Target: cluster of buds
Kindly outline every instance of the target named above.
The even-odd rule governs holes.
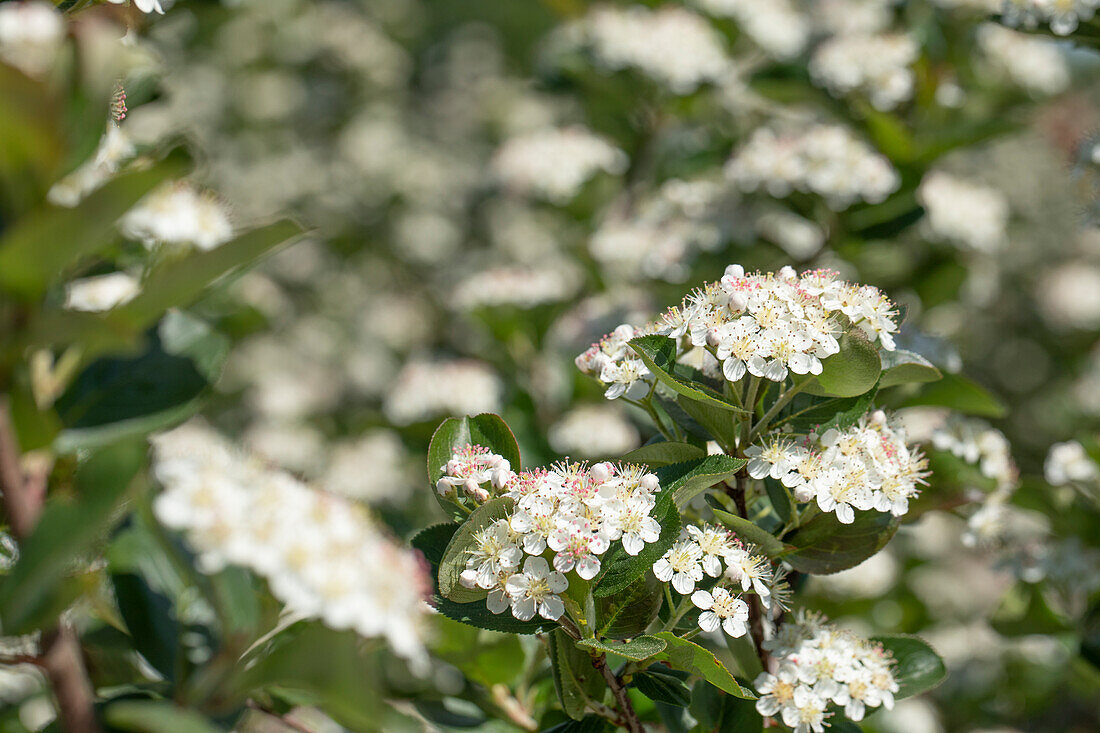
[[[490,497],[490,490],[483,485],[490,484],[493,489],[501,490],[515,477],[508,460],[482,446],[468,444],[455,453],[443,468],[444,476],[437,481],[436,490],[442,497],[455,498],[459,489],[478,504],[486,502]]]

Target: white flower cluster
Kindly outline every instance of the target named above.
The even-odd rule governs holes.
[[[900,186],[900,178],[887,159],[865,143],[857,139],[845,127],[834,125],[817,125],[805,130],[783,133],[767,128],[757,130],[726,166],[726,175],[743,190],[751,192],[763,188],[774,197],[786,197],[794,190],[823,196],[832,208],[840,210],[860,200],[875,204],[884,200]]]
[[[585,20],[586,35],[596,57],[604,65],[613,70],[636,68],[678,94],[690,93],[704,83],[718,81],[730,72],[731,63],[723,48],[720,36],[702,17],[683,8],[669,5],[652,11],[637,4],[624,9],[607,7],[595,9]]]
[[[760,696],[755,708],[762,716],[779,717],[796,733],[822,732],[830,715],[825,708],[833,703],[843,708],[845,717],[854,722],[862,720],[868,709],[881,707],[892,710],[899,687],[894,674],[894,659],[882,646],[826,623],[823,618],[810,614],[800,614],[796,621],[785,624],[777,637],[764,643],[779,665],[774,673],[764,672],[756,678],[754,685]]]
[[[749,606],[737,593],[755,592],[766,609],[774,604],[785,607],[786,588],[781,575],[775,572],[765,556],[756,555],[727,529],[705,524],[701,526],[689,525],[684,528],[676,542],[652,567],[657,580],[670,583],[680,595],[690,595],[691,603],[702,611],[699,617],[699,626],[704,632],[715,632],[719,627],[728,635],[736,638],[744,635],[748,630]],[[696,585],[704,581],[706,576],[720,579],[717,586],[696,590]]]
[[[1071,82],[1070,69],[1063,48],[1056,42],[1008,29],[994,23],[983,23],[977,30],[977,42],[985,57],[995,69],[1014,83],[1033,94],[1053,95],[1064,91]]]
[[[815,500],[822,511],[835,513],[840,522],[848,524],[854,522],[854,510],[887,512],[902,517],[908,510],[909,500],[917,495],[927,475],[927,461],[918,448],[907,446],[905,430],[898,421],[877,410],[865,416],[846,430],[828,429],[818,438],[798,444],[783,436],[772,436],[761,445],[750,446],[746,452],[750,459],[747,469],[753,478],[761,479],[767,476],[782,482],[800,503]]]
[[[566,263],[548,264],[541,267],[500,267],[482,270],[464,280],[456,287],[453,302],[464,309],[510,305],[522,308],[532,308],[543,304],[559,302],[573,296],[580,284],[580,280]]]
[[[132,0],[132,4],[138,8],[142,13],[153,13],[164,14],[165,12],[161,4],[160,0]],[[109,2],[116,4],[122,4],[127,3],[127,0],[109,0]]]
[[[392,540],[358,503],[311,489],[287,473],[271,469],[237,452],[215,432],[200,425],[188,424],[154,438],[154,474],[164,488],[153,504],[156,517],[167,527],[184,532],[203,572],[216,573],[229,564],[246,567],[267,578],[272,593],[294,612],[319,619],[335,629],[352,629],[365,636],[384,636],[397,652],[420,666],[428,662],[420,635],[429,585],[428,574],[417,556]]]
[[[491,166],[497,178],[505,188],[517,194],[537,196],[558,204],[565,204],[578,193],[585,182],[601,170],[616,175],[625,171],[628,161],[625,153],[581,126],[563,128],[549,128],[519,135],[508,139],[494,155]]]
[[[744,33],[766,52],[777,59],[786,60],[797,56],[805,47],[811,32],[811,26],[803,14],[796,10],[788,0],[695,0],[696,4],[705,11],[715,16],[732,17]]]
[[[947,451],[966,462],[977,466],[982,475],[995,481],[997,491],[1014,490],[1020,474],[1011,453],[1011,446],[1003,433],[981,420],[952,415],[945,423],[934,430],[931,437],[932,445],[938,450]]]
[[[125,236],[140,241],[148,248],[161,244],[175,245],[180,244],[192,245],[203,250],[211,250],[228,241],[234,234],[225,206],[212,194],[198,191],[190,183],[179,181],[162,185],[144,198],[120,220],[120,228]]]
[[[924,176],[917,192],[917,199],[925,209],[928,220],[928,227],[933,235],[987,254],[997,251],[1004,244],[1009,214],[1009,206],[1006,198],[998,191],[969,182],[939,171],[932,171]]]
[[[590,458],[620,455],[638,447],[641,438],[637,429],[615,406],[583,405],[567,413],[548,430],[548,440],[552,448],[559,454]]]
[[[628,555],[637,555],[646,544],[658,541],[661,525],[651,516],[660,487],[657,477],[641,465],[602,463],[592,464],[564,462],[545,469],[513,473],[505,459],[481,446],[464,446],[441,469],[445,474],[436,489],[449,491],[460,484],[468,495],[495,495],[513,498],[515,511],[474,534],[475,547],[459,580],[465,587],[488,590],[487,608],[497,614],[510,607],[515,618],[528,621],[536,615],[555,621],[565,612],[559,595],[569,584],[564,574],[574,571],[584,580],[591,580],[601,571],[601,557],[618,540]],[[548,549],[554,553],[553,568],[540,556]],[[525,552],[529,556],[520,568]]]
[[[1051,31],[1057,35],[1068,35],[1077,29],[1081,21],[1091,20],[1100,4],[1100,0],[1003,0],[1002,21],[1011,26],[1020,26],[1030,30],[1035,28],[1041,23],[1049,24]]]
[[[41,0],[2,3],[0,7],[0,61],[14,66],[30,76],[44,75],[54,65],[65,34],[65,26],[62,14],[49,2]]]
[[[124,272],[114,272],[107,274],[78,279],[67,284],[65,288],[66,296],[64,307],[71,310],[91,312],[100,312],[110,310],[133,299],[141,290],[139,280]]]
[[[1054,486],[1063,486],[1068,484],[1094,482],[1100,478],[1100,467],[1097,463],[1088,453],[1080,442],[1073,441],[1052,444],[1044,464],[1044,475],[1048,483]]]
[[[839,97],[855,92],[863,93],[877,109],[891,110],[912,97],[915,78],[910,66],[919,56],[919,47],[911,37],[900,34],[871,35],[854,34],[837,36],[821,44],[815,51],[807,68],[814,83],[825,88],[832,96]]]
[[[644,329],[636,329],[628,324],[622,324],[575,358],[575,364],[582,373],[594,377],[602,383],[608,385],[604,395],[608,399],[615,399],[624,395],[636,384],[652,384],[652,376],[650,371],[627,343],[634,338],[651,332]]]
[[[502,402],[503,384],[495,372],[489,367],[479,362],[467,360],[435,361],[418,360],[407,363],[388,389],[383,409],[387,418],[396,425],[407,425],[443,414],[470,415],[498,411]]]
[[[734,383],[748,374],[780,383],[790,374],[821,374],[824,360],[839,351],[838,337],[843,329],[842,315],[870,339],[879,341],[884,349],[895,349],[893,335],[898,329],[895,306],[881,291],[872,286],[854,284],[840,279],[835,271],[820,269],[798,274],[788,266],[775,273],[746,273],[741,265],[729,265],[721,281],[706,284],[685,297],[680,307],[670,309],[656,322],[639,329],[623,324],[576,358],[577,368],[609,386],[605,394],[610,400],[623,395],[636,383],[651,383],[651,374],[627,343],[635,337],[653,333],[687,339],[692,347],[712,349],[726,379]]]

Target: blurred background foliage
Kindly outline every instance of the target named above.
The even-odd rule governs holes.
[[[164,17],[113,4],[81,9],[42,74],[0,54],[0,376],[23,454],[46,464],[52,493],[75,496],[77,516],[103,519],[47,565],[60,582],[28,598],[9,575],[0,591],[10,662],[0,670],[1,730],[42,729],[54,717],[43,680],[18,658],[20,637],[66,607],[81,632],[91,677],[121,730],[205,730],[124,702],[151,667],[187,676],[207,660],[178,661],[163,639],[240,650],[193,607],[193,580],[170,564],[147,508],[122,519],[120,479],[99,493],[72,489],[102,459],[114,476],[138,475],[145,458],[132,441],[196,413],[277,467],[371,506],[397,537],[442,518],[425,482],[424,457],[433,428],[447,415],[499,412],[516,432],[526,466],[574,458],[611,458],[644,443],[656,432],[643,412],[603,397],[573,366],[573,356],[622,322],[642,323],[733,262],[761,269],[829,267],[888,292],[908,313],[900,342],[951,374],[965,370],[995,398],[952,376],[913,399],[978,415],[1007,436],[1020,484],[992,539],[974,540],[972,513],[992,487],[990,476],[937,443],[926,506],[885,551],[852,571],[811,579],[802,602],[868,633],[920,633],[944,656],[951,674],[940,689],[862,722],[866,731],[1095,730],[1100,724],[1100,556],[1097,514],[1100,413],[1100,113],[1095,21],[1062,40],[1004,28],[996,2],[846,0],[778,4],[701,1],[688,5],[722,55],[712,76],[680,87],[653,71],[704,66],[706,47],[674,34],[644,62],[609,63],[591,29],[601,6],[578,0],[162,0]],[[513,729],[483,719],[517,678],[536,711],[554,698],[546,672],[530,669],[527,642],[436,619],[431,675],[419,679],[381,648],[362,677],[324,675],[322,649],[347,670],[364,663],[340,651],[356,644],[317,627],[301,629],[302,647],[269,657],[271,680],[296,666],[310,693],[268,691],[270,707],[329,730],[317,707],[354,729],[367,729],[362,697],[387,701],[384,729]],[[838,207],[806,190],[774,196],[736,184],[726,165],[760,127],[799,131],[815,123],[841,124],[888,159],[899,184],[884,200]],[[193,185],[216,193],[239,237],[213,250],[149,251],[112,224],[159,183],[186,175]],[[915,45],[908,95],[878,107],[861,91],[836,94],[813,71],[814,50],[838,37],[901,34]],[[130,146],[127,168],[68,209],[45,201],[50,188],[94,154],[119,78],[130,110],[119,126]],[[505,146],[549,128],[587,129],[620,153],[571,182],[571,151],[502,155]],[[138,273],[143,293],[102,315],[66,309],[66,281],[114,271]],[[928,176],[940,172],[992,192],[993,203],[951,192],[940,206],[956,227],[937,225]],[[1069,440],[1084,446],[1070,479],[1050,472],[1050,446]],[[206,699],[211,725],[232,725],[243,700]],[[252,630],[269,628],[278,606],[262,593],[244,622]],[[992,238],[967,238],[969,220],[1007,212]],[[250,595],[254,580],[231,573],[212,592]],[[242,730],[284,730],[274,716],[248,713]],[[925,406],[911,415],[930,437],[941,416]],[[530,183],[565,176],[560,196]],[[60,516],[57,538],[76,531]],[[0,50],[14,36],[0,25]]]

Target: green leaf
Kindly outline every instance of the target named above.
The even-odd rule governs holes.
[[[794,547],[783,542],[765,530],[749,520],[729,512],[712,507],[712,511],[719,522],[731,530],[743,541],[756,545],[762,553],[773,559],[782,557],[793,551]]]
[[[169,730],[175,733],[222,733],[224,729],[215,725],[195,710],[182,708],[167,700],[140,700],[124,699],[109,704],[104,713],[104,719],[114,730],[129,731],[136,733],[162,733]]]
[[[58,593],[71,601],[71,595],[65,588],[67,577],[72,568],[110,529],[119,518],[117,509],[145,460],[146,451],[144,443],[127,441],[95,452],[78,466],[75,478],[75,496],[55,496],[49,501],[35,529],[23,544],[20,558],[7,576],[0,581],[0,622],[5,634],[13,635],[26,633],[55,620],[52,616],[59,611]]]
[[[523,673],[526,657],[519,635],[490,632],[458,622],[441,615],[436,615],[431,618],[432,629],[430,650],[432,654],[456,666],[471,680],[490,688],[497,684],[511,684]]]
[[[687,368],[676,363],[676,346],[674,341],[668,337],[657,335],[650,335],[632,339],[629,344],[659,381],[673,391],[690,399],[701,402],[722,410],[744,415],[744,410],[729,402],[720,395],[704,385],[700,384],[685,376]]]
[[[139,331],[155,322],[170,308],[187,306],[196,300],[211,283],[236,268],[252,264],[269,251],[301,235],[304,230],[291,220],[282,220],[272,224],[249,231],[211,250],[194,252],[182,260],[174,260],[155,270],[144,280],[141,293],[128,303],[110,312],[108,319],[113,322]]]
[[[577,648],[572,639],[561,628],[557,628],[548,635],[550,660],[554,686],[563,709],[569,717],[575,720],[583,720],[589,701],[601,701],[606,683],[602,676],[592,663],[592,657],[589,653]]]
[[[1006,593],[990,620],[990,625],[1002,636],[1019,636],[1039,634],[1052,635],[1072,630],[1072,625],[1053,610],[1048,603],[1040,587],[1032,584],[1019,583]]]
[[[189,165],[184,156],[173,155],[147,169],[121,174],[88,196],[76,207],[68,208],[45,205],[21,218],[6,230],[0,242],[0,290],[6,290],[28,300],[41,297],[48,284],[60,276],[62,272],[83,257],[97,253],[107,247],[115,239],[115,222],[147,193],[164,180],[181,175]]]
[[[718,454],[691,461],[666,466],[656,472],[661,482],[662,492],[669,491],[673,494],[676,505],[681,509],[700,493],[719,483],[732,478],[747,464],[747,460],[722,454]]]
[[[883,372],[879,384],[880,389],[907,383],[924,383],[937,381],[944,376],[939,369],[922,356],[914,352],[902,349],[897,349],[893,351],[881,350],[880,355]]]
[[[725,665],[709,650],[691,641],[679,638],[673,632],[666,631],[654,634],[667,642],[666,650],[657,655],[657,659],[666,662],[673,668],[704,679],[727,694],[746,699],[755,699],[755,695],[741,687]]]
[[[894,673],[900,688],[894,697],[899,700],[923,693],[936,687],[946,678],[947,672],[942,658],[925,642],[918,637],[907,635],[884,635],[871,638],[892,654],[897,664]]]
[[[703,458],[707,455],[705,449],[686,443],[666,441],[661,441],[645,445],[621,456],[621,462],[644,464],[651,468]]]
[[[878,380],[881,372],[881,363],[878,350],[858,331],[850,330],[841,335],[839,352],[822,360],[823,369],[821,374],[815,377],[803,377],[817,380],[805,389],[810,394],[838,397],[853,397],[864,394],[874,386]]]
[[[541,733],[603,733],[607,728],[607,722],[602,718],[593,714],[589,714],[579,721],[571,720],[571,719],[553,726],[542,731]]]
[[[129,573],[113,574],[111,578],[120,613],[132,638],[134,649],[170,683],[174,685],[181,628],[175,616],[172,601],[164,595],[152,589],[140,575]]]
[[[460,575],[465,570],[469,552],[475,546],[474,535],[500,519],[508,517],[514,508],[514,500],[508,497],[499,497],[486,503],[473,512],[454,534],[444,553],[439,567],[438,578],[439,590],[443,596],[458,603],[465,603],[475,601],[483,601],[488,592],[480,588],[467,588],[460,583]]]
[[[1004,417],[1007,413],[1007,408],[1003,402],[977,383],[961,375],[946,373],[942,379],[925,387],[915,396],[905,401],[901,406],[946,406],[965,414],[993,418]]]
[[[588,650],[605,653],[616,654],[636,662],[642,661],[657,654],[666,648],[666,641],[653,636],[643,635],[628,641],[601,640],[588,638],[577,641],[577,646]]]
[[[897,532],[898,520],[889,513],[873,511],[856,511],[853,523],[847,524],[840,523],[832,512],[818,514],[785,538],[784,542],[797,549],[784,556],[784,560],[799,572],[814,574],[830,574],[854,567],[881,550]]]
[[[196,412],[212,383],[218,378],[229,351],[229,340],[201,320],[180,312],[173,312],[166,316],[155,332],[150,333],[146,351],[138,357],[101,358],[84,369],[57,401],[56,406],[65,428],[56,439],[54,448],[62,453],[106,444],[128,437],[141,436],[177,424]]]
[[[691,700],[691,693],[681,678],[660,665],[653,665],[648,669],[640,671],[634,674],[631,684],[649,699],[658,702],[679,707],[687,707]]]
[[[595,599],[597,636],[601,638],[628,639],[643,633],[657,616],[663,601],[662,586],[651,573],[644,573],[624,590],[609,596],[601,596]]]
[[[858,396],[846,398],[831,398],[820,401],[814,406],[804,411],[788,423],[795,432],[803,432],[816,431],[819,435],[831,428],[842,430],[852,426],[872,408],[878,391],[878,385]]]
[[[689,710],[705,730],[714,733],[760,733],[763,729],[763,719],[756,711],[752,701],[723,694],[719,689],[704,680],[700,680],[692,687],[692,698]]]
[[[355,632],[331,630],[317,622],[298,622],[275,636],[250,667],[237,676],[228,692],[237,700],[272,687],[299,693],[341,724],[354,730],[373,730],[380,707],[379,659]]]
[[[741,423],[740,414],[732,414],[727,410],[717,408],[708,403],[701,402],[678,395],[676,402],[695,422],[705,430],[707,434],[706,439],[712,439],[716,441],[728,451],[735,445],[737,432]]]
[[[430,604],[447,618],[475,627],[495,631],[518,634],[534,634],[543,632],[556,627],[556,623],[540,618],[536,618],[529,621],[521,621],[513,617],[509,611],[499,614],[493,614],[486,606],[483,600],[469,603],[457,603],[442,596],[439,592],[436,579],[439,566],[449,542],[459,528],[459,524],[437,524],[420,531],[411,541],[413,547],[423,553],[432,568],[433,582],[433,593],[429,600]]]

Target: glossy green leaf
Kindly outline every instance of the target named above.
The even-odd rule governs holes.
[[[706,431],[706,439],[715,441],[727,451],[731,450],[736,442],[736,436],[741,424],[743,413],[732,413],[727,410],[715,407],[711,404],[690,399],[678,394],[676,402],[691,419]]]
[[[454,534],[445,551],[439,566],[438,577],[439,590],[443,596],[457,603],[466,603],[474,601],[483,601],[488,592],[480,588],[467,588],[460,583],[460,575],[465,570],[470,551],[475,547],[474,535],[497,521],[510,515],[514,507],[514,501],[507,497],[499,497],[486,503],[473,512]]]
[[[687,707],[691,701],[691,692],[681,677],[661,665],[654,665],[649,668],[635,673],[630,684],[652,701],[680,707]]]
[[[720,523],[730,529],[743,541],[757,546],[762,553],[773,559],[782,557],[795,549],[794,547],[785,543],[751,521],[735,514],[712,507],[713,513]]]
[[[618,655],[637,662],[647,659],[662,651],[666,648],[666,642],[658,637],[643,635],[627,641],[588,639],[582,639],[576,642],[577,646],[587,650]]]
[[[178,707],[173,702],[165,700],[138,700],[126,699],[111,703],[105,708],[104,719],[114,730],[138,733],[162,733],[169,731],[176,733],[223,733],[224,729],[214,724],[195,710]]]
[[[838,521],[834,513],[820,513],[783,539],[785,543],[793,546],[795,550],[784,555],[784,560],[799,572],[814,574],[830,574],[854,567],[881,550],[897,532],[898,520],[890,514],[874,511],[856,511],[853,523],[845,524]]]
[[[355,632],[332,630],[316,622],[299,622],[282,631],[266,644],[256,656],[256,661],[234,679],[231,688],[222,693],[224,697],[240,699],[272,687],[295,692],[298,698],[318,706],[339,723],[354,730],[366,730],[374,727],[381,704],[377,695],[371,693],[379,683],[379,659]]]
[[[151,588],[140,575],[129,573],[114,574],[111,579],[119,610],[132,639],[135,650],[170,683],[174,682],[181,629],[175,614],[172,600]]]
[[[125,442],[102,449],[90,455],[77,469],[74,495],[51,498],[31,536],[23,543],[20,558],[9,574],[0,581],[0,622],[5,633],[11,635],[25,633],[53,621],[50,614],[58,612],[56,594],[68,595],[65,581],[74,563],[108,533],[113,524],[120,519],[117,510],[145,460],[146,448],[142,442]]]
[[[61,453],[106,444],[127,437],[140,436],[170,427],[192,415],[200,406],[202,397],[219,376],[229,352],[229,340],[201,320],[180,312],[167,314],[155,332],[150,333],[144,353],[135,357],[114,357],[98,359],[83,370],[57,401],[56,406],[65,428],[56,438],[55,447]]]
[[[590,714],[578,721],[571,719],[553,726],[542,731],[541,733],[601,733],[608,729],[608,722],[604,719],[593,714]]]
[[[878,381],[882,368],[878,350],[860,333],[850,329],[840,337],[840,352],[822,360],[823,370],[816,378],[804,377],[816,380],[805,390],[810,394],[838,397],[854,397],[864,394],[874,386]]]
[[[595,601],[597,637],[605,639],[628,639],[633,638],[645,632],[649,625],[657,616],[663,602],[662,585],[651,573],[642,573],[630,586],[615,594],[597,597]]]
[[[747,464],[747,460],[722,454],[718,454],[695,460],[666,466],[655,472],[661,481],[662,491],[672,492],[676,506],[683,509],[695,496],[717,484],[731,479]]]
[[[671,632],[656,633],[655,636],[665,640],[667,644],[666,649],[655,657],[659,660],[668,663],[670,667],[704,679],[727,694],[746,699],[754,699],[755,695],[741,687],[725,665],[709,650],[689,640],[681,639]]]
[[[819,435],[831,428],[843,430],[857,423],[859,419],[872,409],[878,390],[878,385],[856,397],[817,399],[809,404],[798,408],[797,415],[787,422],[795,432],[816,431]]]
[[[521,621],[513,617],[509,610],[497,615],[490,612],[483,600],[466,603],[457,603],[442,596],[439,592],[435,578],[441,561],[448,544],[459,528],[459,524],[437,524],[420,531],[411,541],[411,545],[422,553],[432,568],[433,582],[433,592],[428,602],[446,617],[474,627],[495,631],[518,634],[535,634],[557,627],[556,623],[539,618],[528,621]]]
[[[0,242],[0,288],[28,299],[38,298],[44,293],[48,284],[58,278],[64,269],[74,264],[83,257],[96,253],[109,245],[116,238],[115,222],[158,183],[183,174],[189,162],[182,156],[174,155],[147,169],[121,174],[92,193],[74,208],[45,205],[21,218],[5,231]]]
[[[704,680],[698,680],[692,689],[692,697],[689,709],[692,715],[700,724],[704,730],[714,733],[760,733],[763,729],[763,719],[756,711],[753,701],[724,694],[721,690]]]
[[[947,672],[942,658],[925,642],[918,637],[907,635],[885,635],[873,637],[872,641],[880,642],[885,649],[891,653],[897,665],[894,672],[900,688],[894,697],[899,700],[923,693],[936,687],[946,678]]]
[[[435,489],[436,483],[444,474],[445,466],[455,452],[468,444],[484,446],[508,460],[514,472],[521,469],[521,459],[518,444],[514,435],[502,418],[496,415],[486,413],[471,417],[448,418],[439,425],[433,434],[427,454],[427,472],[432,492],[443,509],[456,521],[463,521],[466,515],[463,510],[438,494]]]
[[[915,396],[906,400],[902,406],[944,406],[965,414],[994,418],[1003,417],[1007,411],[1005,404],[983,387],[962,375],[947,373],[938,381],[927,385]]]
[[[651,468],[704,458],[707,454],[705,450],[697,446],[682,442],[660,441],[645,445],[623,455],[620,459],[624,462],[643,464]]]
[[[676,363],[676,343],[668,337],[657,335],[650,335],[636,338],[629,342],[629,346],[634,350],[659,381],[673,391],[692,400],[703,402],[713,407],[735,413],[744,413],[742,409],[731,403],[715,391],[684,376],[684,368]]]
[[[592,656],[587,651],[577,648],[572,638],[558,627],[548,635],[550,660],[554,686],[563,709],[569,717],[575,720],[583,720],[589,700],[601,702],[606,684],[602,676],[592,663]]]
[[[942,378],[943,374],[930,362],[922,356],[914,352],[902,349],[897,349],[893,351],[881,350],[880,355],[883,371],[878,388],[883,389],[900,384],[933,382]]]

